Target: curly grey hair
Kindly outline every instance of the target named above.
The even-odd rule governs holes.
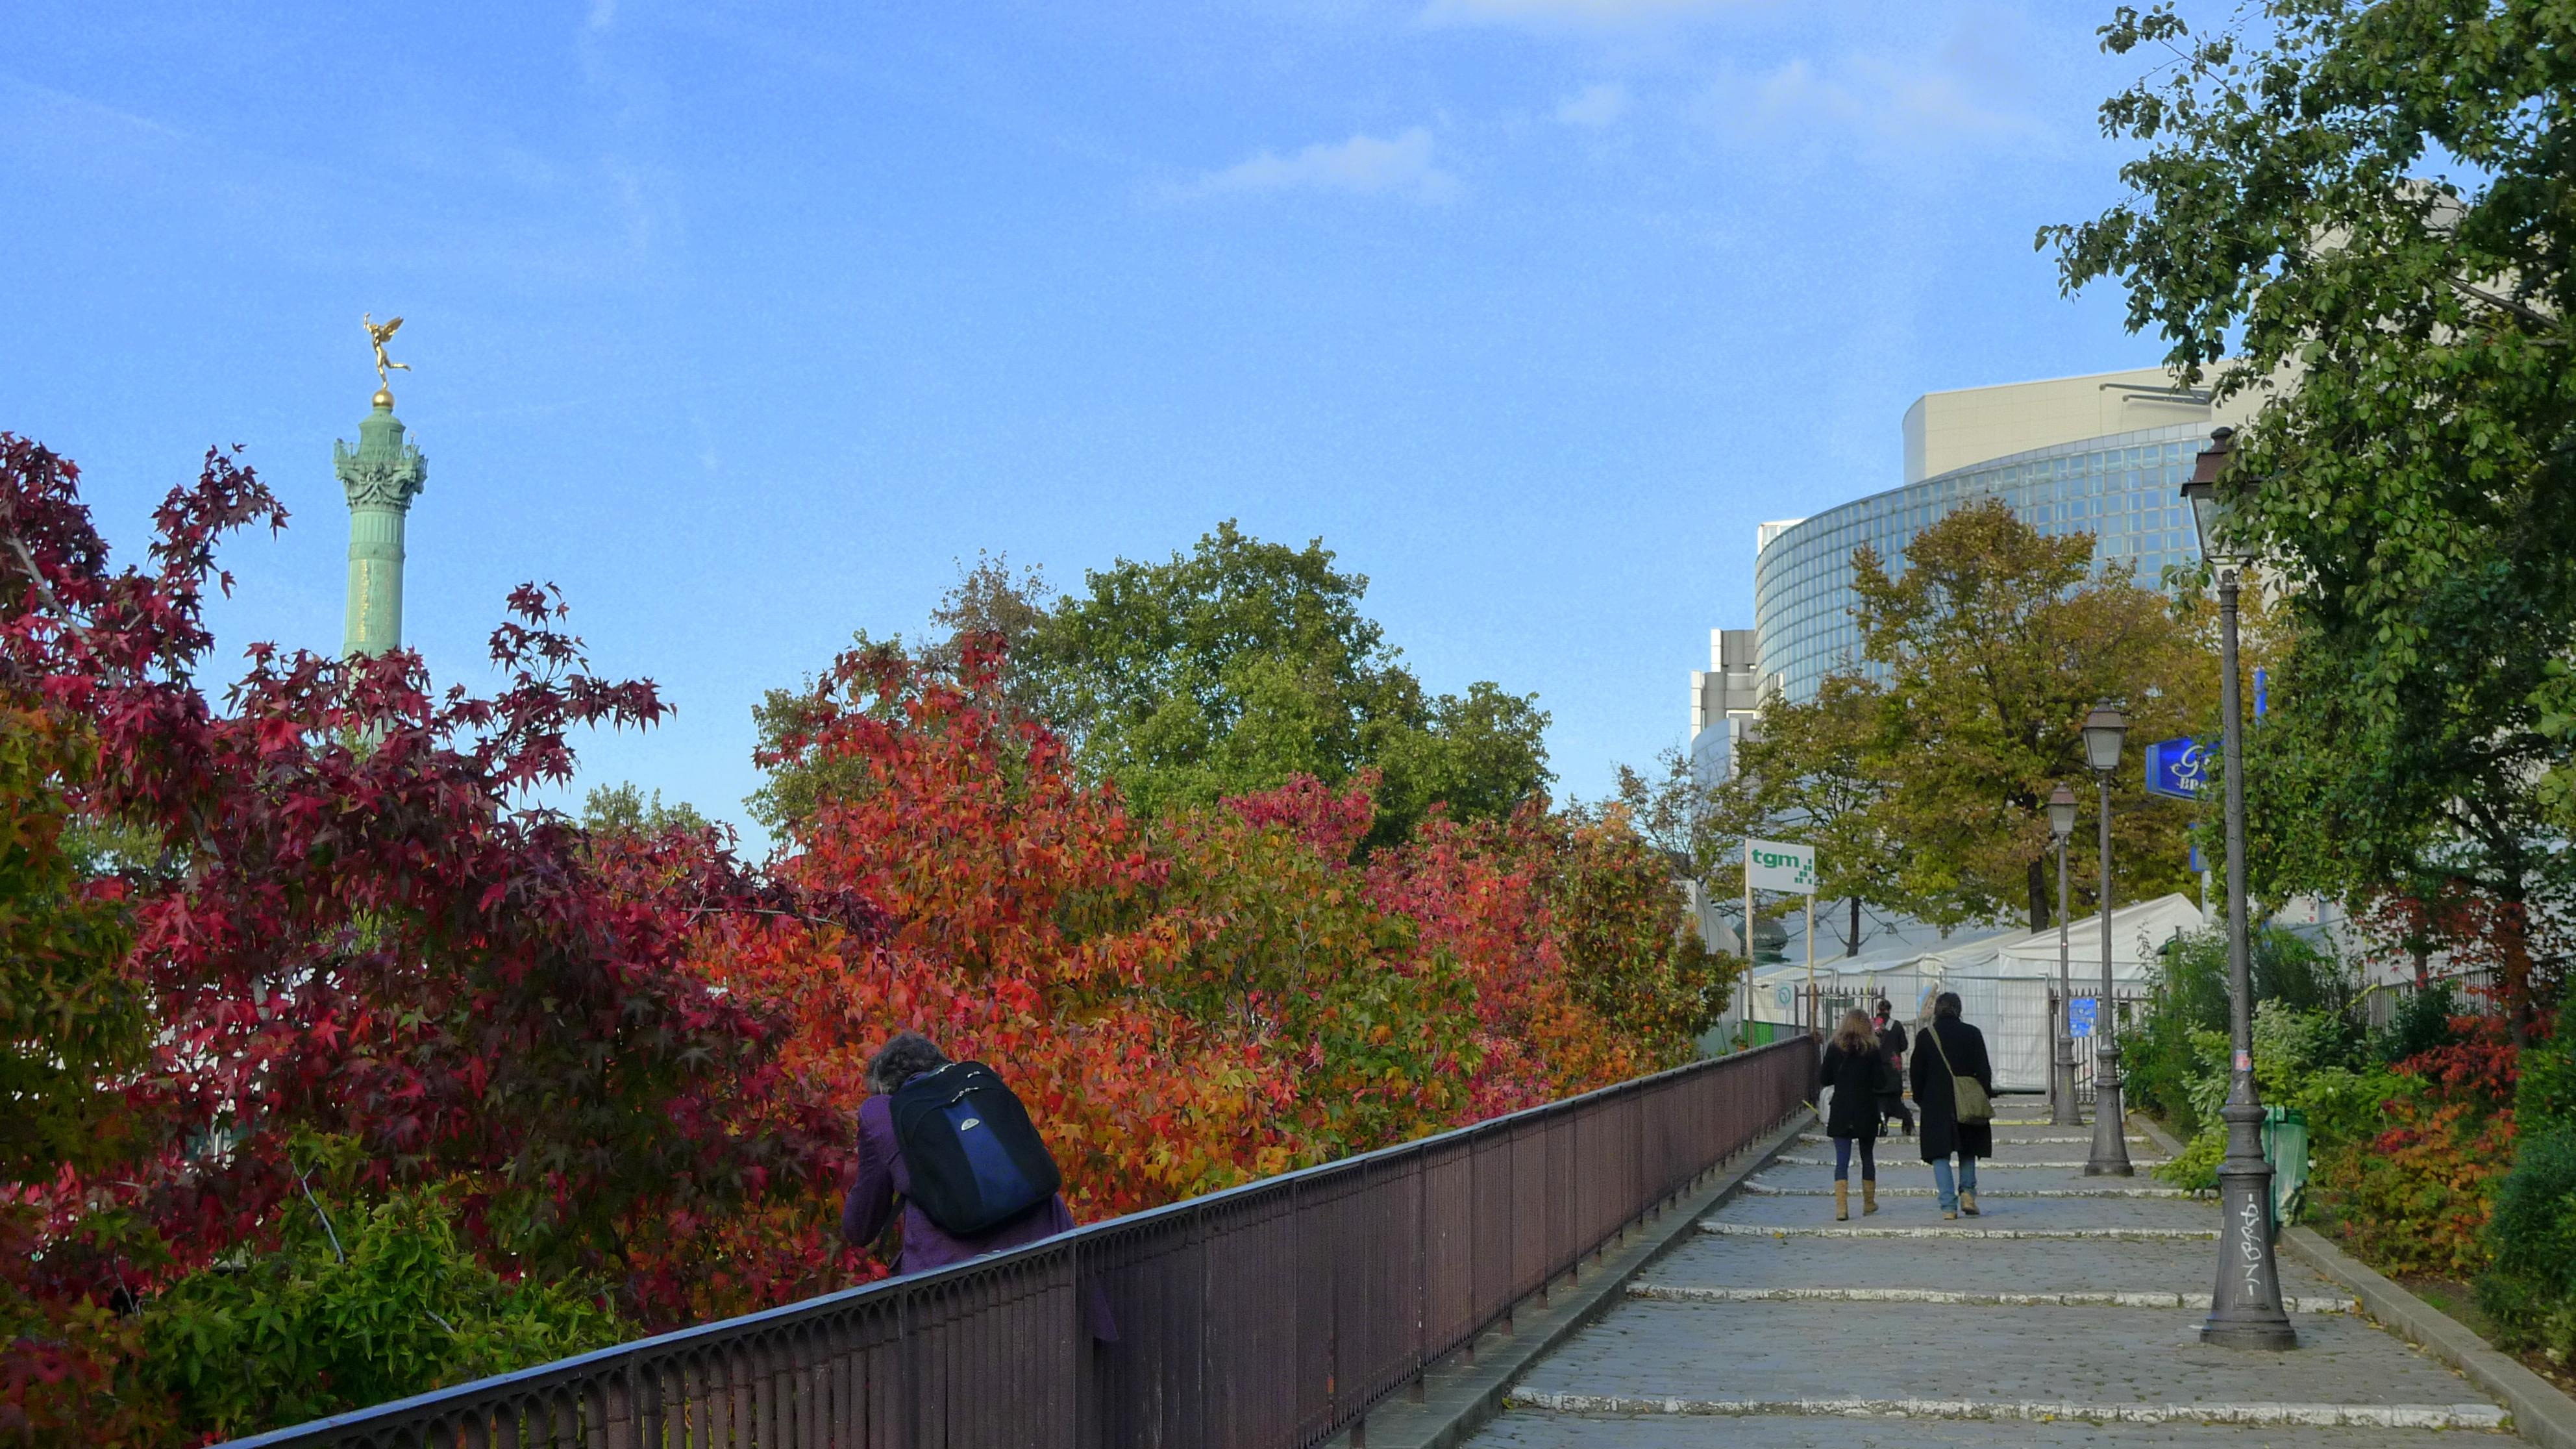
[[[950,1060],[928,1038],[916,1032],[903,1030],[890,1037],[869,1062],[866,1072],[867,1085],[872,1094],[889,1095],[911,1077],[946,1066]]]

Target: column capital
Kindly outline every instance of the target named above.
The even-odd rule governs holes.
[[[350,507],[407,511],[413,499],[425,486],[426,462],[421,450],[405,441],[405,426],[392,414],[390,394],[379,392],[373,412],[360,423],[361,442],[354,450],[343,440],[335,441],[334,472],[343,484]]]

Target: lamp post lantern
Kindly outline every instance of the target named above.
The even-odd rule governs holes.
[[[2232,460],[2232,428],[2218,428],[2181,492],[2190,505],[2203,557],[2217,570],[2220,607],[2224,838],[2232,1064],[2230,1092],[2220,1113],[2227,1127],[2227,1153],[2218,1171],[2223,1219],[2219,1267],[2211,1312],[2201,1331],[2202,1341],[2222,1346],[2273,1350],[2297,1347],[2298,1337],[2282,1306],[2271,1224],[2272,1169],[2261,1153],[2260,1128],[2264,1116],[2252,1070],[2250,960],[2244,857],[2243,734],[2238,638],[2239,570],[2252,560],[2228,501],[2219,496],[2218,481]]]
[[[2075,826],[2078,802],[2074,792],[2062,782],[2056,788],[2046,806],[2056,857],[2060,959],[2058,1009],[2053,1020],[2054,1044],[2052,1125],[2077,1126],[2082,1122],[2077,1102],[2076,1060],[2071,1025],[2071,978],[2069,932],[2070,895],[2067,852]]]
[[[2089,712],[2080,730],[2089,766],[2096,772],[2099,788],[2099,881],[2097,921],[2102,949],[2101,995],[2094,1014],[2093,1030],[2097,1048],[2096,1107],[2092,1148],[2084,1170],[2087,1176],[2132,1176],[2134,1171],[2127,1152],[2125,1116],[2113,1006],[2112,908],[2114,899],[2111,821],[2111,781],[2120,764],[2128,722],[2122,712],[2105,703]]]

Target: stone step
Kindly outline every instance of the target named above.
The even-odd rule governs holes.
[[[2501,1430],[2508,1420],[2502,1408],[2482,1403],[2420,1404],[2346,1404],[2249,1401],[2153,1403],[1842,1398],[1686,1398],[1643,1395],[1570,1393],[1522,1387],[1512,1390],[1506,1402],[1514,1407],[1588,1416],[1634,1415],[1880,1417],[1950,1420],[2079,1421],[2100,1424],[2211,1424],[2441,1430]]]
[[[2082,1170],[2087,1164],[2083,1159],[2031,1161],[1981,1157],[1977,1159],[1980,1174],[1992,1169]],[[1783,1156],[1772,1160],[1781,1165],[1833,1167],[1832,1158],[1799,1156]],[[1931,1165],[1913,1156],[1888,1157],[1880,1162],[1881,1168],[1906,1167],[1928,1171]],[[2166,1158],[2132,1155],[2129,1160],[2133,1168],[2145,1169],[2165,1165]]]
[[[1639,1282],[1626,1286],[1629,1297],[1662,1301],[1699,1303],[1816,1302],[1894,1303],[1971,1306],[2032,1307],[2090,1307],[2210,1310],[2213,1295],[2157,1290],[2103,1290],[2026,1293],[1878,1287],[1712,1287],[1683,1284]],[[2284,1297],[2287,1311],[2314,1313],[2346,1313],[2354,1311],[2357,1301],[2348,1297]]]
[[[1883,1227],[1830,1224],[1765,1224],[1703,1219],[1699,1225],[1701,1231],[1719,1236],[2031,1240],[2217,1241],[2221,1234],[2217,1228],[2125,1227],[1977,1228],[1946,1226]]]
[[[2094,1139],[2088,1134],[2047,1134],[2016,1136],[1998,1136],[1994,1139],[1997,1146],[2027,1146],[2069,1144],[2088,1144]],[[1804,1133],[1797,1138],[1798,1143],[1812,1145],[1829,1145],[1834,1139],[1826,1134]],[[1914,1141],[1911,1136],[1889,1133],[1877,1138],[1881,1143]],[[2126,1138],[2127,1142],[2140,1145],[2153,1145],[2147,1136],[2133,1134]]]
[[[1977,1190],[1979,1200],[2016,1198],[2095,1199],[2191,1199],[2197,1195],[2186,1189],[2161,1186],[2106,1186],[2102,1187]],[[1757,1180],[1744,1182],[1738,1190],[1749,1195],[1772,1196],[1831,1197],[1831,1187],[1784,1187]],[[1935,1197],[1938,1191],[1931,1187],[1880,1187],[1880,1197]]]

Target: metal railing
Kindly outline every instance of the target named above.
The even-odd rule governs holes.
[[[1814,1097],[1816,1047],[1804,1037],[1658,1074],[1429,1138],[1079,1229],[1014,1251],[640,1341],[243,1440],[227,1447],[332,1446],[336,1449],[858,1449],[983,1449],[987,1446],[1229,1446],[1302,1449],[1334,1437],[1490,1327]],[[1095,1343],[1082,1306],[1094,1291],[1104,1295],[1119,1337]]]

